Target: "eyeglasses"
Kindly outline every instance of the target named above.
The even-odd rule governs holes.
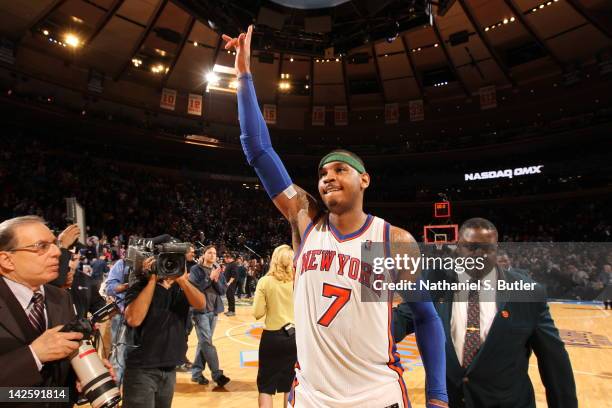
[[[47,253],[52,245],[54,245],[59,248],[60,246],[59,240],[55,240],[53,241],[39,241],[35,243],[28,245],[7,250],[9,252],[24,251],[35,252],[41,255]]]

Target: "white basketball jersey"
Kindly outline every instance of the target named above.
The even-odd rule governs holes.
[[[359,230],[347,235],[341,235],[330,222],[328,216],[324,216],[314,225],[309,225],[303,235],[300,248],[296,254],[296,274],[294,292],[294,304],[298,361],[292,395],[294,407],[391,407],[406,408],[410,406],[402,376],[402,369],[391,332],[391,301],[362,301],[362,290],[371,291],[371,265],[361,263],[361,245],[365,242],[383,243],[389,241],[390,226],[382,219],[368,215],[366,222]],[[380,249],[382,245],[373,246]]]

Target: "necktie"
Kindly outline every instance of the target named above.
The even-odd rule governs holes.
[[[468,302],[467,325],[463,350],[463,367],[468,367],[481,346],[480,329],[480,309],[479,294],[478,290],[470,290],[468,296]]]
[[[32,298],[31,302],[31,306],[28,315],[29,320],[33,327],[40,333],[44,332],[46,328],[46,324],[44,314],[44,298],[41,292],[35,292]]]

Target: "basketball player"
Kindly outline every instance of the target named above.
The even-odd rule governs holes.
[[[252,25],[235,39],[224,35],[225,49],[236,49],[235,67],[238,77],[238,101],[242,146],[249,164],[253,166],[268,194],[292,227],[293,244],[296,254],[296,273],[294,295],[298,360],[291,401],[293,407],[347,407],[406,408],[410,406],[402,376],[403,372],[391,333],[391,302],[362,302],[361,286],[368,283],[360,266],[361,242],[377,242],[414,244],[414,239],[409,233],[363,211],[363,195],[371,180],[360,158],[345,150],[334,151],[323,157],[318,168],[319,180],[318,189],[325,207],[320,206],[313,197],[292,182],[284,166],[272,147],[268,131],[258,106],[249,66]],[[431,302],[411,303],[417,322],[417,339],[426,370],[427,407],[447,407],[445,376],[444,331]]]

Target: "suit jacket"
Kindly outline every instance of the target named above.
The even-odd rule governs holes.
[[[93,313],[106,305],[106,301],[100,296],[99,291],[98,282],[81,271],[77,271],[75,274],[72,285],[70,289],[72,300],[76,308],[78,317],[81,318],[86,317],[88,312]]]
[[[71,400],[77,397],[75,386],[76,377],[67,359],[45,363],[39,373],[36,363],[29,346],[39,336],[30,324],[25,312],[3,279],[0,279],[0,386],[31,387],[69,387]],[[66,291],[47,284],[45,288],[45,303],[47,314],[48,324],[50,328],[67,323],[73,319],[75,315],[69,295]],[[13,405],[17,407],[30,407],[34,408],[47,407],[72,407],[72,403],[26,403]]]
[[[529,357],[533,351],[537,358],[541,378],[546,390],[548,406],[556,408],[577,408],[576,389],[570,360],[550,314],[547,303],[543,301],[531,302],[505,302],[497,298],[497,312],[488,335],[471,364],[466,369],[460,365],[453,344],[451,333],[451,318],[454,295],[453,291],[438,291],[429,293],[443,324],[446,337],[446,360],[447,388],[450,407],[487,408],[536,408],[533,386],[528,375]],[[394,334],[396,341],[401,341],[405,335],[414,331],[412,315],[407,303],[403,303],[394,309]],[[511,282],[519,281],[534,282],[528,276],[511,269],[504,273],[499,272],[498,278]],[[455,276],[443,271],[429,271],[424,273],[424,278],[431,281],[456,280]],[[540,300],[544,298],[544,290],[540,285],[536,285]]]

